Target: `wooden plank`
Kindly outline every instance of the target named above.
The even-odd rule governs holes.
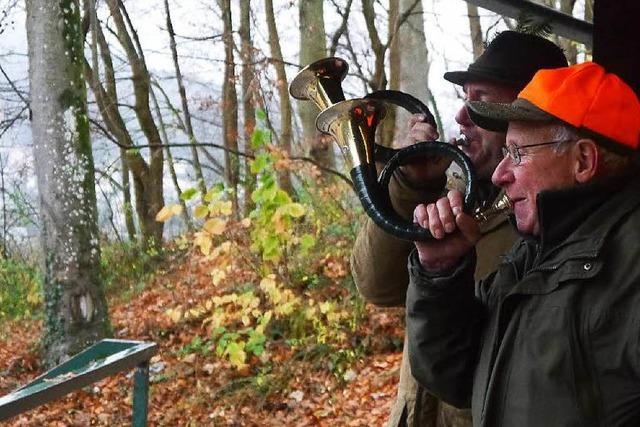
[[[553,33],[579,42],[584,44],[588,47],[592,47],[593,43],[593,24],[576,18],[552,8],[527,0],[464,0],[479,7],[490,10],[501,15],[516,19],[524,12],[538,22],[548,22],[552,27]]]

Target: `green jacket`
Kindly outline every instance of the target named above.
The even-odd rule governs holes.
[[[563,191],[541,193],[538,198],[541,239],[522,239],[508,255],[495,273],[473,287],[474,256],[470,256],[449,275],[433,275],[421,268],[415,253],[410,256],[410,284],[407,299],[407,317],[412,373],[419,381],[444,400],[460,407],[471,404],[474,426],[639,426],[640,422],[640,190],[637,172],[629,178],[603,181]]]

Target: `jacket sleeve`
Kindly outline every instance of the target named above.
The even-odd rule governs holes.
[[[356,238],[351,257],[351,272],[358,290],[363,298],[369,302],[379,306],[402,306],[405,302],[408,283],[408,274],[406,266],[406,260],[413,247],[413,243],[399,239],[387,233],[378,227],[371,219],[367,217]],[[389,185],[389,194],[394,208],[399,215],[406,219],[412,218],[415,207],[420,203],[434,200],[442,190],[444,182],[430,182],[419,188],[411,185],[398,170],[394,173]]]
[[[435,396],[452,405],[461,408],[470,406],[473,378],[479,352],[481,332],[485,311],[480,301],[476,299],[474,289],[475,254],[470,254],[457,268],[447,275],[433,275],[423,269],[414,250],[409,257],[410,282],[407,295],[407,328],[411,369],[414,378]]]

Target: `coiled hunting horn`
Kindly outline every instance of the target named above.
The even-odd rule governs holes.
[[[346,100],[341,84],[348,71],[348,63],[340,58],[332,57],[319,60],[303,68],[290,83],[289,92],[296,99],[313,101],[321,111],[316,120],[318,130],[333,137],[338,144],[348,167],[354,187],[366,213],[381,228],[390,234],[402,239],[412,241],[425,241],[433,238],[428,230],[400,217],[391,205],[388,190],[389,181],[396,168],[405,164],[411,159],[429,157],[447,158],[459,166],[465,176],[464,211],[471,214],[475,204],[476,186],[475,172],[470,160],[461,150],[451,144],[435,141],[425,141],[400,149],[389,148],[375,142],[376,128],[386,115],[386,104],[392,104],[403,108],[413,114],[424,114],[427,122],[435,126],[434,117],[426,106],[416,98],[403,92],[390,90],[373,92],[362,98]],[[381,159],[388,160],[378,179],[375,162]],[[478,213],[475,217],[480,220],[486,219]]]

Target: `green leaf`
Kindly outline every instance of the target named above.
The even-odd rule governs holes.
[[[268,154],[264,153],[256,156],[256,157],[251,163],[251,172],[254,174],[258,174],[263,172],[268,167],[271,162]]]
[[[275,195],[269,200],[271,200],[276,204],[280,206],[291,202],[291,197],[284,191],[276,187],[277,191]]]
[[[249,338],[244,348],[249,352],[251,352],[257,356],[259,356],[263,353],[264,349],[264,345],[266,341],[266,336],[262,333],[258,331],[254,330],[249,333]]]
[[[208,190],[203,199],[207,202],[211,202],[217,200],[218,200],[223,197],[224,191],[224,184],[220,183],[218,183]]]
[[[304,234],[300,239],[300,246],[303,251],[307,251],[312,248],[316,244],[316,240],[314,236],[310,234]]]
[[[263,109],[259,108],[255,110],[255,116],[257,120],[261,121],[266,120],[266,113]]]
[[[304,215],[306,210],[304,206],[298,203],[286,203],[288,204],[283,205],[279,208],[283,214],[286,214],[294,218],[298,218]]]
[[[267,260],[277,260],[280,255],[280,242],[276,236],[271,235],[266,238],[263,242],[263,258]]]
[[[197,194],[199,193],[197,189],[193,188],[189,188],[181,193],[180,195],[180,199],[184,201],[187,201],[191,199]]]
[[[253,133],[251,137],[251,147],[256,150],[266,145],[270,142],[271,136],[270,131],[264,129],[256,128]]]
[[[256,203],[263,203],[271,201],[275,199],[278,192],[278,188],[275,182],[270,183],[262,186],[255,190],[252,195],[252,200]]]

